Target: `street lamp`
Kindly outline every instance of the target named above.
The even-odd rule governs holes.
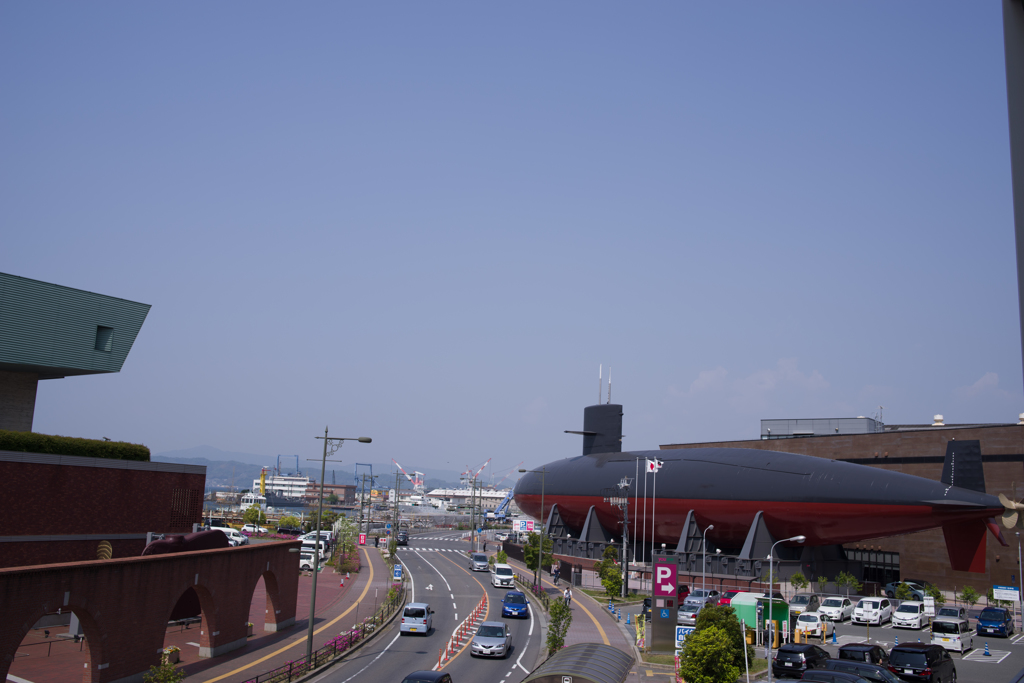
[[[323,437],[314,437],[324,440],[324,444],[316,531],[315,565],[312,580],[312,590],[310,602],[310,611],[306,651],[306,660],[308,665],[312,666],[312,647],[314,631],[315,601],[320,561],[319,554],[321,534],[323,493],[324,489],[325,467],[328,455],[328,445],[330,444],[332,455],[340,449],[346,440],[353,440],[363,443],[371,443],[372,439],[368,437],[348,438],[328,437],[328,430],[325,426],[325,433]]]
[[[1024,577],[1021,573],[1024,568],[1024,564],[1021,563],[1021,548],[1020,531],[1015,532],[1018,542],[1018,579],[1020,591],[1018,597],[1020,603],[1022,624],[1024,626]]]
[[[702,591],[704,592],[703,597],[707,598],[706,587],[706,539],[706,532],[714,528],[714,524],[710,524],[704,531],[702,535],[703,562],[702,571]]]
[[[768,621],[769,625],[768,648],[768,679],[769,683],[772,679],[772,656],[771,658],[774,632],[771,627],[772,622],[774,602],[773,591],[773,555],[775,546],[780,543],[789,542],[804,543],[806,538],[803,534],[792,537],[775,542],[771,547],[768,557],[769,561],[769,586],[768,590],[769,600],[769,616]]]
[[[536,473],[541,474],[542,481],[541,490],[541,505],[540,514],[542,530],[539,540],[540,551],[538,559],[537,565],[534,571],[534,585],[539,587],[539,569],[544,556],[543,549],[544,544],[543,542],[546,538],[546,526],[544,522],[544,492],[546,473],[546,467],[543,467],[539,470],[533,470],[519,469],[519,473]]]
[[[606,490],[607,494],[604,498],[604,502],[619,508],[623,516],[622,555],[621,559],[622,565],[622,580],[621,597],[625,598],[628,594],[628,531],[629,517],[628,513],[629,501],[629,490],[632,480],[624,476],[617,485],[619,491],[617,496],[613,488]]]

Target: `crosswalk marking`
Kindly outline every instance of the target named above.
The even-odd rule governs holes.
[[[463,553],[463,549],[441,548],[413,547],[411,546],[399,546],[396,550],[401,551],[405,550],[410,551],[437,552],[450,552]]]
[[[963,656],[963,659],[971,661],[998,664],[1008,657],[1012,653],[1009,651],[990,650],[990,656],[985,656],[984,651],[984,645],[979,649],[975,643],[975,647],[968,653]]]

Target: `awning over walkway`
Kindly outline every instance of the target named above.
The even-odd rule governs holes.
[[[636,660],[617,648],[595,643],[581,643],[564,648],[546,661],[524,679],[523,683],[564,683],[568,680],[572,683],[624,683]]]

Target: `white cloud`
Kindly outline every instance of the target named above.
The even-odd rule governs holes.
[[[1010,393],[1000,388],[998,374],[994,372],[987,372],[975,382],[968,386],[961,387],[956,390],[957,394],[962,398],[971,399],[990,397],[1007,398],[1011,397]]]

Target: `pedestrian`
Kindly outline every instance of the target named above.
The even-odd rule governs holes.
[[[568,603],[571,607],[572,598],[572,594],[571,587],[567,587],[568,601]]]
[[[553,572],[553,575],[554,585],[557,585],[558,583],[560,572],[559,568],[556,566]]]
[[[487,551],[487,543],[488,542],[484,541],[483,546],[483,552],[486,553]]]
[[[571,593],[568,585],[563,592],[563,602],[566,607],[568,607],[570,603],[571,599]]]

